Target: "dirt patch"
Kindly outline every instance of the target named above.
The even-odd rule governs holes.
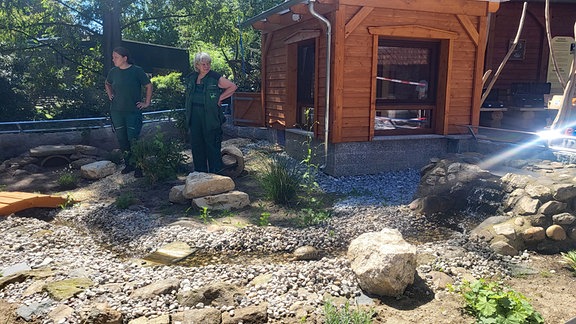
[[[168,194],[172,186],[184,183],[184,175],[173,181],[151,185],[146,183],[145,179],[135,179],[132,174],[123,175],[117,172],[113,175],[98,181],[81,180],[78,184],[78,188],[71,190],[63,190],[58,181],[64,170],[53,168],[30,174],[12,175],[8,173],[0,173],[0,189],[10,191],[39,192],[49,194],[71,195],[79,200],[95,200],[113,202],[123,195],[131,195],[133,208],[144,206],[152,212],[175,217],[197,215],[200,211],[192,210],[189,206],[175,205],[168,202]],[[533,255],[530,267],[533,273],[516,276],[504,283],[527,297],[536,310],[540,312],[548,323],[564,323],[576,316],[573,303],[576,278],[570,270],[562,263],[560,255]],[[376,311],[373,323],[473,323],[474,319],[462,311],[463,301],[460,296],[442,291],[433,291],[423,279],[417,277],[415,281],[400,298],[390,298],[374,299],[374,305],[368,306]],[[248,193],[252,202],[251,206],[228,217],[224,214],[212,215],[219,218],[209,226],[237,226],[249,224],[257,224],[262,210],[270,212],[269,222],[278,226],[289,226],[293,220],[290,210],[274,205],[266,200],[253,172],[249,169],[235,179],[237,189]],[[0,323],[21,323],[14,316],[14,305],[0,299]],[[34,209],[18,213],[22,216],[40,218],[50,212],[44,209]]]

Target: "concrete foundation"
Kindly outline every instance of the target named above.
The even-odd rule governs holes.
[[[443,157],[452,150],[462,150],[463,142],[468,141],[469,137],[463,137],[459,139],[436,135],[388,136],[377,137],[374,141],[329,144],[326,156],[323,143],[316,140],[309,142],[309,133],[296,130],[286,130],[286,147],[287,154],[303,161],[308,146],[313,149],[313,163],[323,166],[323,170],[328,174],[335,176],[373,174],[385,171],[392,171],[413,168],[421,168],[429,163],[431,158],[439,158]]]

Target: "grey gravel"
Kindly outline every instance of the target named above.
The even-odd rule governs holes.
[[[32,268],[51,267],[56,271],[53,281],[78,276],[88,276],[96,285],[64,303],[76,310],[69,323],[79,323],[82,310],[89,309],[94,302],[103,302],[123,313],[126,320],[143,316],[152,316],[183,311],[184,307],[178,304],[175,292],[148,300],[134,299],[129,296],[135,289],[163,279],[179,278],[181,291],[198,288],[219,281],[246,286],[253,278],[263,274],[272,274],[272,279],[267,284],[249,287],[240,308],[268,301],[270,318],[281,322],[282,317],[294,315],[293,304],[304,301],[320,311],[324,294],[340,297],[353,298],[361,293],[345,255],[346,248],[351,240],[363,233],[377,231],[387,227],[399,229],[407,241],[417,244],[419,254],[430,254],[433,260],[420,266],[418,271],[423,274],[440,269],[450,274],[452,269],[463,268],[477,278],[495,275],[509,275],[509,262],[517,263],[529,259],[527,252],[518,257],[504,259],[492,253],[480,243],[472,242],[460,231],[440,227],[423,217],[412,213],[406,206],[411,200],[417,187],[419,175],[415,169],[374,175],[336,178],[319,173],[316,179],[323,191],[349,195],[334,205],[331,219],[321,225],[304,228],[247,226],[231,230],[209,231],[203,224],[183,219],[167,219],[142,207],[132,210],[119,210],[110,202],[83,203],[66,209],[54,211],[55,220],[51,222],[12,216],[0,219],[0,231],[3,237],[0,246],[0,269],[20,263],[29,264]],[[143,266],[139,259],[161,246],[176,241],[183,241],[205,254],[214,256],[214,263],[206,266]],[[43,304],[53,309],[59,304],[50,299],[46,292],[30,293],[31,279],[19,283],[10,284],[0,292],[0,298],[19,305]],[[276,262],[258,262],[254,255],[287,255],[299,247],[310,244],[327,254],[319,261],[294,261],[280,259]],[[248,256],[244,262],[221,263],[220,256],[239,252]],[[234,312],[234,306],[225,306],[222,311]],[[117,173],[110,177],[128,179]],[[256,147],[267,144],[257,142]],[[243,150],[254,149],[249,146]]]

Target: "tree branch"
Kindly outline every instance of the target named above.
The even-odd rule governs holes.
[[[59,0],[51,0],[69,9],[70,10],[75,12],[92,22],[96,23],[102,26],[103,25],[102,22],[98,21],[94,19],[84,12],[72,7],[69,5]]]
[[[62,22],[40,22],[38,23],[32,24],[25,26],[27,27],[42,26],[62,26],[79,28],[80,29],[88,32],[92,34],[93,35],[100,35],[100,33],[91,29],[88,27],[81,25],[77,24],[73,24]]]
[[[87,66],[71,58],[64,53],[63,53],[57,48],[48,43],[43,41],[36,38],[24,31],[16,29],[11,29],[11,30],[22,34],[33,40],[39,44],[36,48],[41,47],[47,47],[49,48],[61,56],[62,56],[63,59],[73,63],[86,69],[86,70],[96,74],[100,75],[100,71],[97,71],[93,69],[89,66]]]
[[[122,26],[122,30],[128,27],[136,24],[140,22],[154,20],[158,20],[168,18],[185,18],[190,17],[195,15],[193,14],[180,15],[176,14],[170,14],[172,15],[167,15],[151,17],[143,18],[130,22]]]

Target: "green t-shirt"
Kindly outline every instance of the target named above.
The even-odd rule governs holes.
[[[111,102],[111,111],[128,111],[139,110],[136,106],[136,102],[143,102],[142,96],[143,94],[142,87],[150,83],[150,80],[142,68],[133,64],[128,69],[122,69],[115,67],[110,70],[107,77],[106,82],[110,84],[114,92],[114,96]]]

